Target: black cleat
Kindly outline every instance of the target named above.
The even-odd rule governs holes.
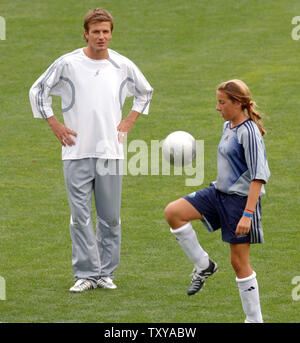
[[[204,285],[206,279],[210,276],[217,272],[218,268],[217,264],[213,261],[214,260],[209,259],[209,264],[208,268],[197,273],[195,267],[192,273],[192,280],[187,292],[188,295],[192,295],[196,293],[201,290]]]

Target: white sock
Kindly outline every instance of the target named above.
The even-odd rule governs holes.
[[[256,273],[254,271],[249,277],[238,279],[240,278],[236,278],[238,285],[240,296],[242,303],[243,309],[246,315],[245,323],[263,323],[263,320],[261,312],[259,296],[259,292],[258,285],[256,277]]]
[[[171,233],[173,233],[181,246],[188,257],[194,264],[197,271],[203,270],[209,267],[209,258],[207,253],[203,249],[200,245],[198,241],[197,236],[190,222],[188,223],[179,228],[174,230],[175,229],[170,228]]]

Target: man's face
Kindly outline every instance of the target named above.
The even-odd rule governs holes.
[[[95,23],[91,23],[89,26],[89,31],[85,31],[85,36],[88,41],[88,46],[97,52],[103,51],[108,49],[108,46],[110,41],[112,37],[111,27],[111,23],[109,22],[97,22]]]

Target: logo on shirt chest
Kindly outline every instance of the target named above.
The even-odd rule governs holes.
[[[228,150],[229,148],[230,150],[231,142],[231,138],[230,134],[225,134],[227,135],[223,136],[222,140],[221,140],[218,148],[219,152],[223,154],[227,154]]]
[[[100,75],[100,70],[98,69],[95,73],[94,75],[95,77],[99,75]]]

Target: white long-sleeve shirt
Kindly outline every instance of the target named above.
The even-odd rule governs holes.
[[[93,60],[86,56],[82,47],[57,59],[37,80],[30,89],[29,96],[34,117],[47,119],[53,115],[51,94],[61,97],[62,111],[66,127],[76,132],[78,137],[72,137],[76,144],[72,146],[62,147],[62,159],[78,159],[90,157],[113,159],[124,159],[123,145],[118,142],[117,126],[122,119],[122,108],[126,97],[134,96],[132,109],[142,114],[148,114],[150,101],[152,97],[153,89],[135,64],[127,58],[108,48],[109,58],[100,60]]]

